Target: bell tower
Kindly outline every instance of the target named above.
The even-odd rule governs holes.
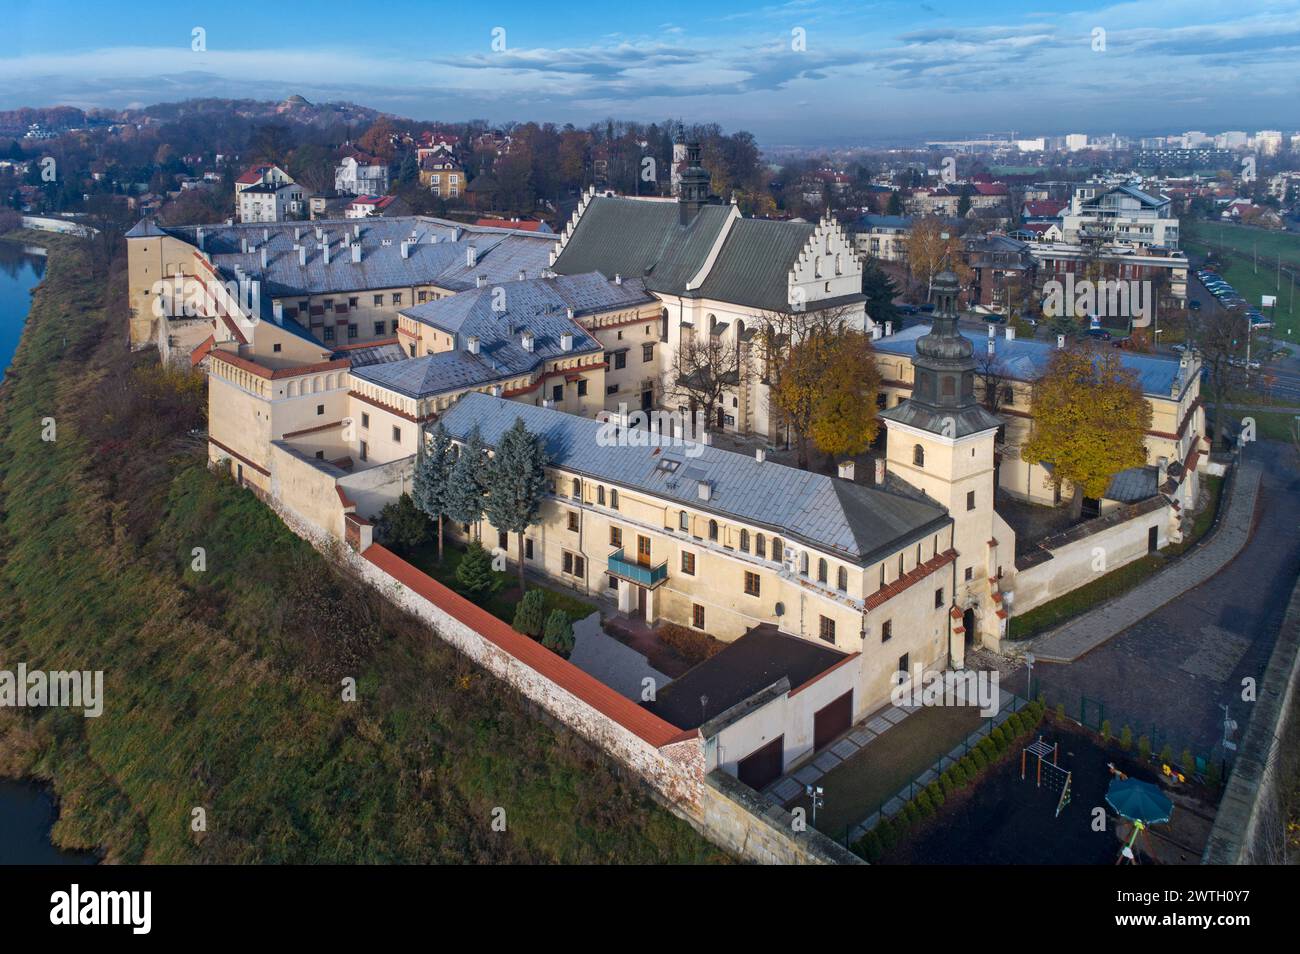
[[[917,340],[913,366],[912,396],[880,414],[887,431],[886,453],[888,470],[946,507],[954,521],[954,546],[957,551],[951,606],[954,632],[952,659],[960,666],[966,641],[975,644],[1001,635],[1001,596],[997,582],[1000,565],[1014,557],[1014,534],[994,509],[996,434],[1003,421],[980,404],[975,395],[976,365],[973,342],[960,332],[957,300],[960,288],[956,275],[947,268],[934,279],[935,310],[930,331]],[[967,635],[967,625],[976,631]]]

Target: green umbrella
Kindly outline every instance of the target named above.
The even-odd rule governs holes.
[[[1120,816],[1148,825],[1169,821],[1173,807],[1172,802],[1158,787],[1150,783],[1131,778],[1112,780],[1105,798]]]

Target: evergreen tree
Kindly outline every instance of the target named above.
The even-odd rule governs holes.
[[[443,508],[447,517],[461,524],[474,525],[476,539],[478,532],[477,525],[483,514],[484,474],[484,447],[477,424],[460,447],[458,456],[451,468]]]
[[[543,646],[567,658],[574,648],[574,637],[571,623],[568,616],[563,610],[554,609],[547,619],[542,642]]]
[[[455,575],[463,591],[472,598],[481,599],[489,595],[497,589],[500,583],[500,577],[492,567],[492,556],[479,542],[473,540],[456,568]]]
[[[900,191],[894,189],[891,193],[887,209],[887,214],[893,216],[902,216],[904,210]]]
[[[893,301],[898,291],[892,279],[874,259],[868,258],[863,261],[862,291],[867,297],[867,313],[872,320],[881,325],[888,321],[894,322],[896,332],[898,329],[899,315]]]
[[[429,522],[427,517],[414,503],[410,495],[403,492],[398,500],[383,507],[378,517],[377,528],[379,535],[384,542],[392,544],[404,549],[412,549],[426,540],[429,534]]]
[[[497,530],[519,535],[518,571],[521,593],[524,588],[524,532],[537,521],[547,485],[545,468],[547,460],[541,441],[527,430],[521,418],[517,419],[497,443],[493,457],[487,468],[487,482],[488,493],[485,509],[489,521]]]
[[[543,591],[538,588],[525,593],[517,606],[512,626],[517,631],[537,638],[542,632],[545,622],[545,597]]]
[[[430,518],[436,520],[436,528],[439,563],[443,558],[443,520],[447,513],[447,506],[453,463],[451,451],[451,438],[440,421],[431,434],[432,440],[427,446],[421,440],[420,455],[415,474],[412,495],[416,506]]]

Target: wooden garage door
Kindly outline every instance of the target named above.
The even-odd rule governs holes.
[[[784,763],[783,758],[783,735],[763,746],[738,762],[738,778],[755,790],[760,790],[782,775]]]
[[[820,751],[850,727],[852,714],[852,690],[836,699],[814,714],[814,751]]]

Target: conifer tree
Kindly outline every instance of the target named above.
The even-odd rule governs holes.
[[[524,532],[537,521],[547,484],[545,451],[540,440],[527,430],[521,418],[516,418],[515,423],[501,436],[487,470],[487,495],[484,512],[497,531],[518,534],[518,572],[521,593],[525,588],[524,569]]]
[[[432,439],[427,447],[421,441],[420,454],[414,479],[412,497],[417,507],[431,519],[436,521],[436,530],[439,564],[443,559],[443,520],[447,513],[447,500],[449,493],[452,467],[451,438],[440,421],[430,435]]]
[[[484,511],[484,446],[477,424],[461,446],[456,460],[451,469],[443,504],[446,516],[459,523],[474,526],[476,540],[478,533],[478,524]]]

